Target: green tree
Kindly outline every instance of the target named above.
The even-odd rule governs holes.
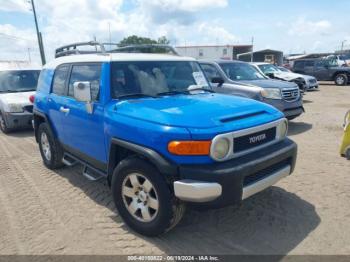
[[[169,45],[170,44],[170,40],[169,40],[164,36],[161,37],[157,39],[159,40],[157,41],[159,45],[160,44]]]
[[[164,36],[163,36],[157,39],[159,40],[155,40],[150,38],[137,36],[138,35],[131,35],[133,36],[129,36],[121,40],[118,45],[121,47],[129,45],[133,45],[150,44],[168,44],[171,42]]]

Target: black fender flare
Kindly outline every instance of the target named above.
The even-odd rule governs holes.
[[[111,140],[109,154],[108,166],[107,173],[109,182],[114,172],[114,168],[118,165],[117,160],[116,150],[117,146],[121,147],[137,154],[143,157],[151,162],[160,172],[168,177],[176,177],[178,174],[178,169],[177,165],[172,163],[157,152],[152,149],[130,142],[116,138],[112,138]]]

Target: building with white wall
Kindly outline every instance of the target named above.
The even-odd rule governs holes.
[[[175,47],[178,53],[183,56],[187,56],[192,57],[198,59],[217,59],[232,60],[237,59],[238,54],[244,53],[252,51],[253,45],[206,45],[208,46],[202,45],[204,46],[181,46]]]

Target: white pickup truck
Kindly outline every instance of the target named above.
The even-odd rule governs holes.
[[[8,133],[15,129],[31,127],[32,123],[32,118],[33,106],[29,99],[33,94],[34,96],[37,85],[40,72],[40,69],[32,67],[33,68],[17,69],[19,68],[0,69],[0,130],[4,133]]]

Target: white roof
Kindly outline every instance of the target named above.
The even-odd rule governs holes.
[[[257,65],[268,65],[272,63],[260,62],[253,62],[250,64]]]
[[[66,56],[55,59],[44,66],[44,68],[48,68],[55,69],[59,65],[66,63],[91,62],[101,62],[124,61],[197,61],[193,58],[180,56],[161,54],[155,54],[133,53],[109,53],[105,54],[92,54],[74,55]]]

